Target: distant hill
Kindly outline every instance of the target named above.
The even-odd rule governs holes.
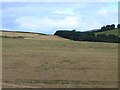
[[[86,41],[99,42],[103,42],[116,43],[120,43],[120,36],[119,38],[120,34],[118,37],[118,32],[120,29],[116,29],[112,30],[111,28],[111,30],[109,29],[104,31],[100,29],[101,30],[96,30],[88,32],[79,32],[74,30],[70,31],[65,31],[67,30],[64,31],[60,30],[56,31],[54,35],[58,35],[58,36],[66,38],[71,40],[78,41]]]
[[[101,30],[99,29],[91,29],[93,30],[82,31],[85,32],[93,32]]]
[[[71,40],[78,41],[86,41],[99,42],[103,42],[116,43],[120,43],[120,32],[119,34],[120,28],[120,24],[118,24],[116,28],[115,24],[110,24],[112,25],[107,25],[103,26],[99,29],[95,29],[87,31],[81,32],[74,30],[76,29],[69,31],[71,30],[57,30],[54,34],[54,35],[58,35],[58,36],[66,38]]]
[[[95,35],[102,34],[111,35],[115,35],[120,37],[120,32],[119,34],[120,30],[120,29],[114,29],[112,30],[99,32],[94,33],[97,34]],[[118,31],[119,31],[119,32],[118,33]]]
[[[12,31],[4,30],[0,30],[2,32],[12,32],[16,33],[14,32],[19,33],[25,33],[36,34],[43,35],[47,35],[43,33],[30,32],[20,31]]]
[[[67,40],[69,40],[55,35],[50,35],[41,33],[29,32],[13,31],[0,30],[1,33],[0,34],[1,37],[6,38],[11,38],[22,39],[26,39],[39,40],[55,40],[59,41],[64,40],[62,41]]]

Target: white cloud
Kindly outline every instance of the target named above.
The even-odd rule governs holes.
[[[105,7],[101,7],[96,14],[97,16],[101,18],[99,21],[100,22],[105,25],[114,24],[116,24],[117,26],[118,20],[118,9],[117,5],[112,7],[108,6],[107,8]],[[99,19],[99,18],[98,17],[98,19]]]
[[[32,31],[37,32],[35,31],[40,32],[52,32],[52,33],[56,31],[58,29],[73,29],[78,27],[80,23],[80,20],[77,20],[79,19],[73,16],[66,16],[65,18],[61,19],[53,19],[46,17],[45,16],[40,18],[38,17],[32,17],[28,16],[26,17],[21,17],[16,19],[16,22],[20,25],[16,28],[24,30]]]
[[[113,15],[118,13],[118,7],[116,7],[118,6],[114,7],[110,8],[112,7],[104,8],[106,7],[102,7],[98,10],[97,14],[107,17],[108,16]]]
[[[28,16],[26,17],[21,17],[16,19],[16,22],[20,24],[19,25],[17,28],[21,30],[23,30],[35,32],[47,33],[51,34],[49,33],[53,34],[56,31],[60,29],[63,30],[71,30],[76,29],[82,31],[84,31],[94,29],[100,28],[102,26],[102,22],[101,24],[96,18],[87,20],[88,19],[78,18],[74,16],[66,16],[65,18],[61,19],[52,19],[45,16],[40,18],[38,17],[32,17]]]
[[[59,29],[72,29],[81,30],[81,31],[94,29],[99,28],[104,25],[113,23],[117,22],[117,8],[116,10],[117,5],[115,4],[111,5],[113,4],[105,3],[107,4],[102,3],[98,4],[99,3],[87,3],[83,2],[85,3],[23,3],[19,4],[19,3],[10,4],[6,4],[6,7],[3,9],[4,13],[4,28],[6,28],[27,31],[41,32],[46,33],[52,33]],[[8,21],[9,18],[9,23]],[[105,0],[101,0],[103,1]]]
[[[68,8],[70,9],[59,10],[52,12],[55,14],[63,14],[70,15],[74,15],[75,13],[73,10],[73,9]]]

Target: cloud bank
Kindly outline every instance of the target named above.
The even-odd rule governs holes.
[[[81,31],[89,30],[99,28],[104,25],[109,24],[113,24],[111,23],[117,24],[118,18],[118,7],[116,2],[112,3],[108,2],[104,3],[103,2],[85,3],[70,3],[60,2],[62,3],[54,2],[36,2],[38,3],[32,2],[24,2],[20,3],[14,2],[10,2],[12,3],[2,3],[2,7],[0,7],[0,10],[2,10],[2,27],[3,29],[14,30],[30,31],[35,32],[45,33],[49,34],[53,34],[56,30],[61,29],[66,30],[64,29],[68,29],[70,30],[75,29]]]

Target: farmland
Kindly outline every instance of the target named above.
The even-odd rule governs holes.
[[[120,29],[114,29],[112,30],[100,32],[95,33],[98,34],[102,34],[111,35],[115,35],[120,37],[120,32],[119,34]]]
[[[9,38],[14,35],[14,37],[18,34],[11,34],[11,32],[4,32],[4,36],[10,36],[6,38],[4,37],[2,39],[2,65],[3,73],[2,71],[3,76],[2,78],[3,86],[4,88],[9,87],[11,88],[16,87],[22,88],[22,86],[44,88],[97,88],[114,88],[118,87],[118,82],[117,84],[118,78],[118,43],[114,43],[90,42],[76,41],[69,40],[52,35],[30,35],[28,34],[23,36],[26,38]],[[19,35],[17,36],[21,36],[23,35]]]

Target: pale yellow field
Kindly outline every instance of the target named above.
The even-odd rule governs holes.
[[[55,40],[60,41],[63,40],[61,41],[66,40],[68,39],[65,39],[58,36],[52,35],[42,35],[29,33],[25,33],[13,32],[3,32],[1,33],[3,36],[14,37],[19,37],[20,36],[25,38],[23,39],[28,39],[41,40]]]
[[[54,36],[50,39],[46,36],[42,36],[46,38],[47,39],[42,38],[38,34],[36,38],[40,38],[42,39],[25,39],[7,38],[3,38],[3,48],[2,52],[3,60],[2,58],[3,66],[3,87],[18,87],[23,88],[27,87],[32,88],[32,87],[41,88],[58,88],[62,87],[67,88],[67,87],[72,88],[102,88],[102,87],[106,88],[111,87],[109,88],[114,88],[118,87],[118,45],[114,43],[108,43],[86,42],[79,42],[67,40],[65,40],[62,38]]]

